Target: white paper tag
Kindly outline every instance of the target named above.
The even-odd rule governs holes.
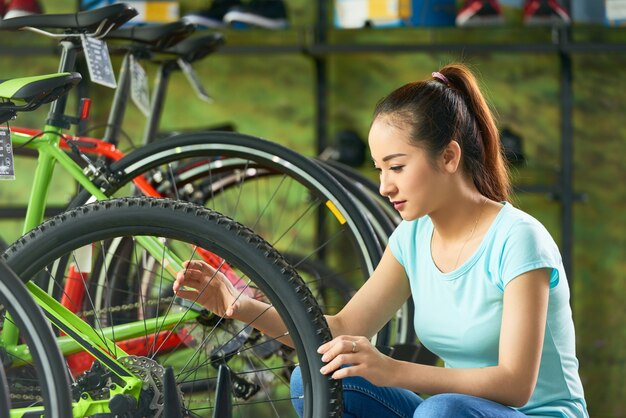
[[[209,103],[213,103],[215,101],[209,95],[203,86],[191,64],[181,58],[177,60],[179,66],[185,75],[189,83],[190,83],[196,94],[200,99]]]
[[[117,85],[107,45],[104,41],[82,34],[81,38],[84,55],[86,60],[91,81],[111,88],[116,88]]]
[[[10,132],[10,128],[2,126],[4,127],[0,127],[0,180],[15,180],[14,164],[13,153]]]
[[[150,114],[150,105],[149,88],[147,75],[144,69],[135,57],[131,55],[130,58],[131,82],[131,99],[140,110],[147,118]]]

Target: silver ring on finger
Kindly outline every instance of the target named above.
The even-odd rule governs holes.
[[[356,341],[352,341],[352,346],[351,351],[352,353],[356,353],[357,352],[356,347]]]

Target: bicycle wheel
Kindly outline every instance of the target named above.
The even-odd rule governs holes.
[[[315,162],[283,146],[254,137],[230,132],[217,132],[213,131],[175,136],[140,148],[109,167],[110,176],[99,184],[109,196],[129,196],[134,189],[127,187],[135,176],[144,176],[163,196],[199,203],[216,210],[248,226],[270,243],[281,253],[297,253],[308,259],[322,262],[355,288],[360,287],[373,271],[382,254],[382,248],[367,218],[359,209],[351,195],[328,173]],[[89,201],[90,195],[84,191],[72,203],[73,207]],[[389,344],[387,328],[379,336],[380,343]],[[270,175],[257,175],[262,171]]]
[[[305,375],[306,417],[341,416],[340,385],[318,373],[322,363],[316,348],[331,337],[324,318],[310,291],[290,265],[268,244],[249,229],[213,211],[189,203],[147,198],[127,198],[86,205],[51,219],[19,240],[7,250],[7,261],[26,280],[42,273],[49,277],[63,277],[65,282],[55,279],[55,287],[71,290],[71,280],[80,282],[73,289],[83,289],[85,295],[64,291],[63,296],[69,299],[68,308],[76,311],[76,316],[97,331],[102,341],[93,341],[145,382],[137,401],[133,403],[126,398],[123,410],[115,409],[119,415],[175,418],[165,400],[175,398],[181,403],[180,416],[228,416],[225,411],[231,411],[233,417],[264,416],[294,417],[289,396],[289,377],[294,365],[299,364]],[[233,281],[242,294],[267,301],[280,315],[294,344],[292,349],[253,329],[253,325],[215,316],[193,304],[175,297],[171,291],[171,263],[153,252],[148,253],[140,245],[147,237],[156,237],[163,245],[163,255],[174,252],[183,260],[201,258],[205,251],[222,260],[218,268]],[[105,358],[94,362],[75,347],[65,347],[66,364],[76,379],[74,402],[83,402],[114,398],[116,378]],[[167,373],[172,367],[177,385],[172,389]],[[106,278],[94,293],[91,284],[101,276]],[[109,404],[109,408],[121,408],[119,403]]]
[[[0,258],[0,328],[3,334],[9,323],[19,330],[20,340],[13,344],[7,344],[4,339],[0,349],[0,357],[4,366],[0,370],[3,383],[1,393],[6,390],[5,396],[0,396],[0,416],[10,416],[8,411],[13,410],[15,416],[26,416],[27,408],[21,414],[17,409],[28,407],[28,411],[37,411],[37,415],[52,418],[72,417],[72,407],[69,387],[69,378],[49,323],[41,310],[34,301],[25,286],[10,268]]]

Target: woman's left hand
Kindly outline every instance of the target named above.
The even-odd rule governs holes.
[[[367,338],[360,336],[350,336],[344,335],[335,338],[319,347],[317,352],[322,354],[322,361],[328,364],[321,368],[321,373],[326,375],[330,374],[333,379],[340,379],[351,376],[360,376],[372,383],[379,386],[387,386],[393,371],[396,361],[389,357],[383,354],[374,347]]]

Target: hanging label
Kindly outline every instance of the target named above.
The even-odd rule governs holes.
[[[0,180],[15,180],[14,166],[13,153],[10,134],[10,129],[7,127],[0,127]]]
[[[209,95],[204,88],[191,64],[181,58],[177,60],[179,66],[185,75],[189,83],[190,83],[196,94],[200,99],[209,103],[213,103],[214,100]]]
[[[84,55],[86,60],[91,81],[111,88],[116,88],[117,85],[107,45],[104,41],[82,34],[81,38]]]
[[[131,99],[140,110],[147,118],[150,114],[150,103],[148,79],[144,69],[135,57],[131,55],[130,67],[131,71]]]

